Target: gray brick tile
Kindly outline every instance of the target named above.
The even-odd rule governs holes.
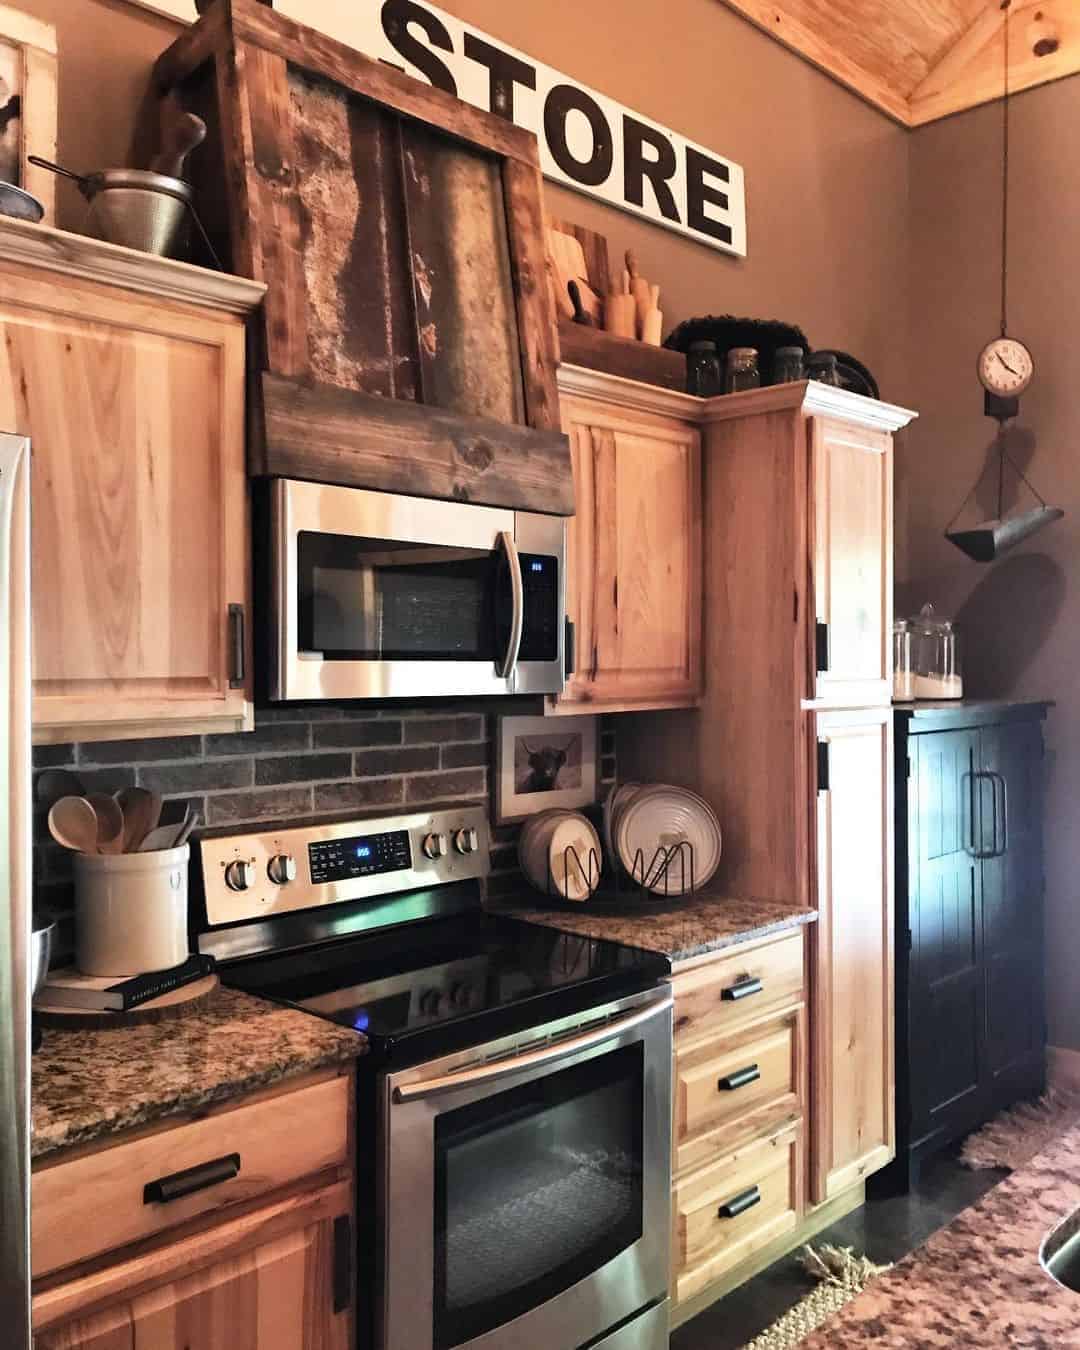
[[[316,748],[357,748],[394,745],[400,744],[402,739],[402,723],[398,720],[373,720],[367,721],[347,721],[340,724],[313,727],[313,741]]]
[[[382,777],[419,771],[437,769],[439,765],[439,750],[436,746],[408,747],[395,746],[355,752],[353,759],[353,773],[356,778]]]
[[[319,780],[348,779],[352,774],[352,760],[349,754],[296,754],[287,756],[260,758],[255,761],[255,781],[257,785],[271,786],[299,782],[310,782]]]
[[[309,723],[271,723],[248,733],[235,733],[220,735],[208,735],[205,739],[205,753],[207,757],[253,755],[263,753],[307,749],[312,741]]]
[[[314,787],[314,808],[316,812],[334,812],[400,803],[403,795],[403,780],[399,778],[369,779],[322,785]]]
[[[196,736],[141,739],[89,743],[80,743],[78,747],[78,764],[95,764],[106,765],[196,759],[202,756],[201,738]]]
[[[441,749],[441,764],[444,769],[483,767],[487,765],[490,754],[490,748],[486,740],[474,743],[456,743],[443,745]]]
[[[32,756],[32,761],[35,768],[69,766],[74,764],[75,746],[71,744],[60,744],[56,745],[38,745],[33,747]]]
[[[404,725],[406,744],[439,744],[452,741],[478,741],[484,738],[484,718],[479,715],[461,715],[452,717],[418,718],[408,719]]]
[[[453,772],[415,775],[406,781],[406,800],[411,803],[423,803],[449,799],[482,796],[486,791],[486,775],[484,770],[465,770]]]
[[[164,764],[144,765],[138,766],[138,781],[140,786],[148,787],[165,795],[197,793],[250,786],[252,782],[252,761],[248,759],[202,761],[189,764]]]
[[[272,788],[267,790],[215,795],[207,799],[207,825],[219,826],[274,819],[307,816],[311,810],[311,788]]]

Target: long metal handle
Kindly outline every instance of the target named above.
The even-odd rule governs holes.
[[[735,1218],[760,1203],[762,1197],[758,1185],[754,1185],[718,1207],[718,1218],[727,1219]]]
[[[160,1178],[144,1185],[143,1204],[166,1204],[235,1178],[241,1170],[241,1158],[239,1153],[233,1153]]]
[[[511,681],[515,675],[522,636],[524,617],[524,592],[519,555],[513,535],[510,531],[500,531],[498,537],[498,544],[506,556],[510,575],[512,599],[512,614],[510,634],[504,656],[497,666],[497,674],[501,678]]]
[[[30,1002],[29,979],[31,842],[30,831],[30,442],[24,437],[0,435],[0,1217],[0,1323],[4,1328],[4,1345],[12,1350],[30,1350],[30,1187],[29,1120]]]
[[[991,859],[998,856],[997,843],[997,792],[993,774],[987,771],[975,770],[971,775],[972,782],[971,803],[971,843],[969,851],[972,857],[981,860]],[[993,842],[989,849],[982,847],[982,801],[981,784],[984,779],[989,780],[991,784],[993,800]],[[976,841],[976,813],[979,821],[979,837]]]
[[[758,1081],[761,1077],[759,1065],[755,1063],[730,1074],[720,1077],[717,1084],[718,1091],[733,1091]]]
[[[995,788],[994,795],[995,819],[995,847],[997,843],[997,798],[996,785],[1000,782],[1002,793],[1002,841],[1000,849],[996,849],[995,856],[1003,856],[1009,849],[1009,815],[1008,786],[1006,778],[1000,772],[990,771],[990,776]]]
[[[722,989],[721,994],[722,1001],[738,1001],[744,998],[763,992],[764,988],[762,981],[757,977],[746,975],[741,977],[733,984]]]
[[[246,646],[245,625],[245,610],[242,604],[233,603],[228,605],[230,656],[229,687],[232,689],[243,688],[245,683]]]
[[[615,1019],[603,1026],[534,1051],[527,1051],[517,1056],[464,1069],[455,1073],[396,1087],[393,1094],[394,1103],[404,1103],[484,1083],[491,1083],[533,1067],[552,1064],[598,1045],[646,1022],[671,1007],[673,1001],[670,995],[660,1001],[651,1003],[646,1008]]]

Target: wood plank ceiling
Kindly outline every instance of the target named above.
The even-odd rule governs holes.
[[[722,0],[746,18],[906,126],[917,126],[1000,97],[1002,91],[1004,15],[998,0]],[[1010,24],[1010,86],[1022,90],[1080,72],[1080,0],[1012,0]]]

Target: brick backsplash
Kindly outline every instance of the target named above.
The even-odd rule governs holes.
[[[257,712],[255,732],[34,747],[34,768],[67,767],[78,773],[89,791],[114,791],[126,785],[150,786],[167,798],[187,798],[196,805],[202,825],[220,827],[399,806],[412,807],[445,800],[488,800],[493,716],[456,710],[359,712],[326,706],[291,708],[287,706]],[[51,840],[42,812],[35,815],[35,895],[38,902],[61,913],[71,907],[72,857]],[[492,855],[495,890],[508,890],[515,882],[517,826],[494,832]],[[607,717],[602,723],[599,772],[603,786],[615,778],[615,720]]]

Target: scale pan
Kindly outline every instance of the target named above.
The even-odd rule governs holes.
[[[983,563],[993,561],[1046,526],[1062,518],[1065,514],[1062,509],[1046,506],[1041,506],[1002,520],[990,520],[968,530],[946,532],[946,538],[974,561]]]

